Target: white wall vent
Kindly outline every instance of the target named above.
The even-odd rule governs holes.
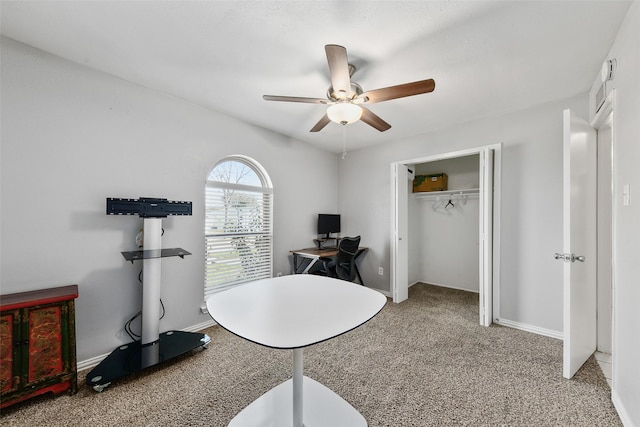
[[[617,63],[616,59],[613,59],[604,61],[601,71],[594,81],[590,94],[590,120],[592,120],[603,105],[608,93],[612,89],[607,87],[609,82],[614,78]]]

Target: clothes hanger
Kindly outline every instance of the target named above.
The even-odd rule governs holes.
[[[451,198],[449,198],[449,200],[447,204],[446,203],[445,208],[449,207],[449,205],[452,205],[450,206],[455,207],[454,203],[453,203]]]

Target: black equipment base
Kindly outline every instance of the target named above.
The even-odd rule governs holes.
[[[140,341],[135,341],[118,347],[97,366],[87,374],[86,380],[88,385],[93,387],[95,391],[101,392],[113,381],[161,364],[198,348],[207,348],[210,342],[209,336],[201,333],[178,331],[169,331],[159,335],[159,340],[153,343],[142,346]]]

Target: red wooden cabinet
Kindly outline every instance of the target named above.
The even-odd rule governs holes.
[[[77,393],[77,373],[75,331],[75,299],[78,295],[77,284],[55,288],[4,295],[0,296],[0,387],[2,408],[40,394],[51,392],[58,393],[69,390],[71,394]]]

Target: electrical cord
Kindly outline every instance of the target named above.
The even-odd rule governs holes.
[[[137,341],[142,337],[131,330],[131,323],[137,318],[141,316],[142,312],[143,311],[139,311],[139,312],[126,322],[124,326],[125,331],[133,341]]]
[[[137,313],[125,323],[124,328],[125,331],[133,341],[138,341],[141,339],[141,335],[134,332],[132,328],[132,324],[136,319],[142,315],[142,310]],[[160,302],[162,310],[162,313],[159,319],[162,320],[165,316],[166,312],[164,304],[160,297]],[[140,270],[138,277],[138,280],[141,285],[143,285],[143,270]],[[161,236],[165,235],[164,234],[164,228],[162,228]]]

